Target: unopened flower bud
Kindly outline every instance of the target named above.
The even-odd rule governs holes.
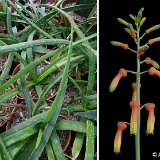
[[[146,17],[143,17],[141,21],[140,20],[140,25],[141,27],[146,20]]]
[[[160,24],[159,24],[157,25],[156,25],[150,28],[145,31],[147,34],[151,33],[151,32],[160,28]]]
[[[151,57],[147,57],[146,59],[145,57],[145,63],[147,64],[151,64],[154,68],[159,69],[160,68],[158,63],[150,58]]]
[[[147,104],[145,107],[147,111],[148,109],[148,117],[146,131],[147,134],[154,134],[154,130],[155,118],[154,114],[155,104],[151,103]]]
[[[131,101],[129,104],[131,108],[131,112],[130,125],[130,134],[132,134],[136,135],[137,131],[137,120],[138,116],[137,118],[138,112],[139,107],[140,109],[140,103],[139,102],[135,102]]]
[[[125,32],[129,34],[130,35],[131,34],[129,29],[128,28],[124,28]]]
[[[130,28],[130,34],[132,38],[136,38],[136,34],[134,30],[132,29],[134,28]]]
[[[129,14],[129,17],[133,20],[135,21],[135,16],[134,16],[131,14]]]
[[[148,44],[151,45],[156,42],[159,42],[160,41],[160,37],[156,37],[158,38],[155,38],[148,40]]]
[[[128,24],[130,24],[121,18],[117,18],[118,21],[124,25],[128,27]]]
[[[138,49],[137,53],[140,55],[142,55],[146,52],[145,51],[149,49],[149,46],[147,44],[142,46]]]
[[[124,28],[125,32],[127,32],[132,38],[136,38],[136,34],[134,30],[132,29]]]
[[[120,151],[122,140],[122,131],[127,128],[127,124],[123,122],[118,122],[117,125],[117,130],[114,140],[114,151],[116,154],[120,153]]]
[[[129,48],[128,44],[126,44],[121,42],[115,41],[111,41],[111,43],[112,45],[121,47],[125,49],[128,49]]]
[[[116,88],[119,82],[122,77],[126,77],[127,75],[127,71],[125,69],[121,68],[119,71],[119,73],[115,76],[110,85],[109,90],[111,92],[113,92]]]
[[[160,77],[160,71],[159,71],[153,67],[152,66],[149,70],[149,75],[155,75],[159,77]]]
[[[144,10],[144,8],[141,8],[138,13],[137,18],[137,23],[140,23],[142,16],[142,14]]]

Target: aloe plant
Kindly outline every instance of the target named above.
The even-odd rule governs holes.
[[[24,101],[27,113],[22,122],[16,125],[12,125],[10,129],[3,131],[0,135],[0,159],[39,159],[44,152],[45,158],[61,160],[67,157],[79,157],[85,145],[86,150],[83,154],[86,159],[94,160],[96,131],[96,126],[94,125],[96,109],[96,94],[93,93],[93,88],[96,84],[95,73],[96,75],[96,29],[93,33],[89,30],[96,24],[96,19],[95,14],[96,10],[95,3],[79,4],[63,8],[59,7],[62,1],[57,1],[55,5],[29,1],[22,5],[19,1],[7,0],[1,0],[1,8],[0,19],[6,22],[6,33],[0,34],[0,56],[6,56],[7,60],[0,76],[0,104],[2,108],[8,104],[12,107],[19,107],[24,105],[10,103],[13,98],[21,96]],[[69,155],[63,151],[60,139],[59,131],[64,131],[69,130],[74,132],[81,137],[80,141],[75,140],[76,145],[72,146],[73,154]],[[73,85],[78,97],[75,97],[74,102],[64,105],[65,96],[69,84]],[[90,13],[83,21],[76,23],[68,13],[72,11],[82,11],[85,10]],[[77,67],[85,65],[88,74],[86,81],[82,79],[81,71],[77,72]],[[57,88],[54,98],[49,101],[46,97],[52,88]],[[14,61],[18,62],[21,66],[15,74],[11,74]],[[73,115],[77,120],[73,120],[68,118],[64,120],[60,118],[67,113],[69,116]],[[64,25],[59,22],[62,16],[68,21],[68,25]],[[43,69],[38,71],[36,67],[45,63]],[[76,70],[76,77],[71,76],[71,71]],[[30,89],[34,90],[36,98],[30,93]],[[87,28],[86,32],[83,28]],[[86,145],[84,142],[86,138]]]

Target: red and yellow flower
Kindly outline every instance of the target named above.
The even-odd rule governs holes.
[[[146,56],[145,61],[146,64],[150,64],[157,69],[159,69],[160,68],[158,63],[150,58],[151,57],[147,57]]]
[[[156,69],[153,67],[152,66],[149,70],[149,75],[155,75],[159,77],[160,77],[160,71]]]
[[[127,75],[127,71],[125,69],[121,68],[119,71],[119,73],[115,76],[110,85],[109,90],[111,92],[113,92],[116,88],[119,82],[122,77],[126,77]]]
[[[127,50],[129,48],[128,44],[123,43],[121,42],[115,41],[111,41],[111,43],[112,45],[121,47]]]
[[[145,107],[148,112],[148,117],[147,124],[146,133],[149,134],[154,134],[154,130],[155,118],[154,112],[155,106],[156,105],[152,103],[148,103]]]
[[[138,127],[136,126],[138,126],[137,123],[138,110],[140,107],[140,103],[138,102],[131,101],[129,104],[131,108],[131,112],[130,125],[130,134],[132,134],[136,135]]]
[[[117,130],[114,140],[114,151],[116,154],[120,153],[121,144],[122,140],[122,131],[127,128],[127,124],[125,122],[121,122],[121,121],[117,123]]]

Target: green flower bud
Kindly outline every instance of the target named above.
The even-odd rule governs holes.
[[[160,37],[156,37],[158,38],[155,38],[148,40],[148,44],[151,45],[156,42],[159,42],[160,41]]]
[[[140,22],[142,18],[142,14],[144,10],[144,8],[141,8],[138,13],[137,18],[137,23],[141,23]]]
[[[140,25],[141,27],[146,20],[146,17],[143,17],[141,21],[140,20]]]
[[[128,28],[124,28],[124,31],[130,35],[131,34],[129,29]]]
[[[156,25],[146,30],[145,32],[148,34],[151,32],[160,28],[160,24]]]
[[[128,27],[128,25],[129,23],[124,20],[120,18],[117,18],[118,22],[119,22]]]
[[[131,14],[129,14],[129,17],[133,20],[135,21],[135,16],[134,16]]]

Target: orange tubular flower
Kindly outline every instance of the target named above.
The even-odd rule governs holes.
[[[155,104],[151,103],[147,104],[145,107],[148,111],[148,115],[147,126],[146,133],[149,134],[154,134],[154,130],[155,118],[154,114]]]
[[[121,68],[119,71],[119,73],[115,76],[110,85],[109,90],[111,92],[113,92],[116,88],[119,82],[122,77],[126,77],[127,75],[127,71],[125,69]]]
[[[120,153],[121,144],[122,140],[122,131],[127,128],[127,124],[123,122],[118,122],[117,125],[118,128],[114,139],[114,151],[116,154]]]
[[[151,75],[155,75],[159,77],[160,77],[160,71],[159,71],[153,67],[152,66],[149,70],[149,74]]]
[[[146,64],[150,64],[156,68],[157,69],[159,69],[160,68],[158,63],[150,58],[151,57],[147,57],[146,59],[145,57],[145,62]]]
[[[136,135],[137,131],[137,118],[138,108],[140,107],[140,103],[139,102],[135,102],[131,101],[129,104],[132,110],[131,112],[130,125],[130,134],[132,134]]]
[[[115,41],[111,41],[111,43],[112,45],[121,47],[125,49],[126,51],[129,47],[128,44],[123,43],[121,42]]]
[[[136,83],[132,83],[133,92],[132,96],[132,100],[133,102],[137,101],[136,88]],[[141,88],[141,85],[140,86]]]

